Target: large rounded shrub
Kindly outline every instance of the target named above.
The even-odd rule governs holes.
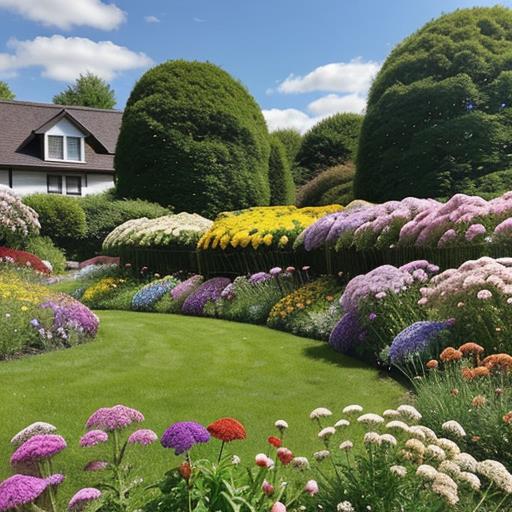
[[[295,183],[300,182],[300,169],[297,165],[296,161],[296,157],[300,149],[302,142],[302,136],[296,129],[280,129],[272,132],[272,135],[278,138],[284,146],[289,164],[291,168]]]
[[[488,174],[512,168],[512,11],[503,7],[458,10],[431,22],[397,46],[385,62],[371,89],[359,145],[355,186],[355,196],[377,202],[409,196],[426,197],[446,197],[456,192],[476,193],[475,186]],[[504,184],[510,182],[501,176],[495,182]]]
[[[287,158],[285,147],[278,137],[272,134],[270,138],[271,147],[270,151],[269,164],[270,205],[286,205],[293,204],[295,200],[295,186],[289,162]]]
[[[307,132],[304,137],[299,151],[296,157],[297,164],[300,168],[300,184],[304,184],[328,168],[354,159],[356,153],[363,117],[357,114],[345,113],[339,113],[322,120]]]
[[[115,164],[119,193],[126,197],[137,197],[173,206],[176,211],[188,211],[211,217],[224,210],[234,210],[256,205],[268,205],[270,197],[268,179],[269,142],[267,128],[259,106],[242,85],[218,67],[209,63],[178,61],[168,61],[146,72],[134,87],[125,110],[116,152]]]

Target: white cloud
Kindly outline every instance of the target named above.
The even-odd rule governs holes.
[[[308,105],[308,110],[317,116],[326,116],[341,112],[349,112],[362,114],[366,106],[366,99],[358,94],[339,95],[333,94],[329,94],[318,99],[312,102]]]
[[[364,61],[360,58],[356,58],[347,63],[331,63],[316,68],[305,76],[299,76],[291,75],[279,85],[278,90],[283,93],[304,93],[317,91],[355,94],[366,94],[371,84],[372,80],[380,68],[380,64],[373,61]]]
[[[136,53],[125,47],[119,46],[110,41],[104,41],[96,42],[85,38],[71,37],[67,38],[60,35],[54,35],[50,37],[39,36],[32,40],[20,41],[12,38],[8,43],[8,48],[13,49],[11,54],[0,53],[0,73],[13,73],[20,69],[32,67],[42,67],[41,75],[46,78],[62,81],[71,81],[77,78],[80,73],[90,72],[97,75],[106,80],[110,80],[121,72],[149,66],[152,62],[150,58],[143,53]]]
[[[55,26],[66,31],[75,26],[90,26],[98,29],[111,30],[117,28],[126,18],[126,14],[114,4],[104,3],[100,0],[0,0],[0,7],[15,12],[28,19],[50,26]]]
[[[160,19],[157,17],[153,15],[148,15],[150,16],[145,16],[144,18],[147,23],[160,23]]]
[[[306,131],[315,124],[316,120],[312,118],[305,113],[297,109],[275,109],[264,110],[262,111],[268,126],[270,132],[280,129],[291,128],[298,130],[302,133]]]

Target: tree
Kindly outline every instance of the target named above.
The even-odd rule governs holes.
[[[15,99],[15,95],[12,91],[7,83],[3,81],[0,81],[0,100],[13,100]]]
[[[302,136],[296,129],[283,129],[272,132],[282,143],[286,151],[287,158],[291,168],[295,183],[300,182],[300,177],[299,168],[296,163],[296,157],[302,143]]]
[[[305,134],[299,151],[296,157],[297,164],[301,169],[301,176],[300,183],[303,184],[315,177],[321,172],[328,168],[354,159],[357,147],[363,116],[349,113],[339,113],[325,119],[314,126]]]
[[[116,104],[115,93],[108,83],[99,77],[91,73],[86,73],[85,75],[81,74],[74,83],[70,85],[62,92],[53,97],[54,104],[68,105],[72,105],[108,109],[112,109]]]
[[[171,205],[176,212],[196,212],[211,218],[221,211],[235,210],[257,205],[268,205],[270,198],[268,171],[270,146],[267,128],[260,108],[244,87],[227,73],[211,63],[179,61],[169,61],[155,67],[144,74],[134,87],[125,109],[115,157],[118,191],[124,197],[139,198],[155,201],[165,206]]]
[[[295,186],[285,147],[277,135],[274,132],[270,137],[269,177],[270,191],[270,205],[290,205],[295,203]]]
[[[512,10],[502,7],[459,10],[431,22],[399,44],[387,59],[372,86],[360,138],[354,190],[356,196],[372,201],[384,201],[413,195],[420,197],[446,197],[458,192],[477,193],[479,184],[500,183],[504,186],[511,181],[501,174],[498,180],[484,180],[486,175],[512,168],[512,26]]]

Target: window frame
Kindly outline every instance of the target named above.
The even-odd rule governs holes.
[[[85,158],[85,137],[81,136],[71,135],[64,135],[48,133],[44,133],[44,160],[54,162],[79,163],[86,163]],[[51,158],[49,154],[49,137],[61,137],[63,140],[63,159]],[[75,138],[80,140],[80,160],[68,159],[67,140],[69,138]]]
[[[63,177],[62,175],[54,174],[47,174],[47,193],[50,194],[59,195],[63,195]],[[52,178],[58,178],[59,180],[59,187],[58,191],[52,191],[50,188],[50,179]]]
[[[79,175],[67,175],[65,176],[66,186],[66,195],[78,196],[82,196],[82,177]],[[69,192],[68,185],[68,179],[71,179],[78,179],[78,192]]]

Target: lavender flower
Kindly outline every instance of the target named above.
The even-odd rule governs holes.
[[[136,410],[122,405],[117,405],[111,408],[100,408],[90,416],[86,423],[86,427],[89,429],[95,428],[107,431],[121,430],[136,422],[141,422],[145,420],[143,414]]]
[[[171,291],[171,296],[174,301],[183,301],[200,286],[204,279],[201,275],[195,275],[175,286]]]
[[[469,242],[471,242],[477,238],[480,238],[485,235],[486,231],[486,227],[481,224],[472,224],[466,231],[465,235],[465,239]]]
[[[351,353],[358,341],[364,341],[365,333],[359,322],[357,311],[351,310],[344,314],[340,321],[335,326],[329,338],[329,345],[336,351],[346,354]]]
[[[79,512],[85,509],[86,506],[92,501],[99,499],[102,495],[101,491],[95,488],[83,488],[74,495],[69,502],[68,507],[69,511]]]
[[[158,438],[155,432],[149,429],[141,429],[134,432],[130,435],[128,439],[128,443],[133,444],[138,444],[144,446],[150,445],[155,442]]]
[[[13,510],[33,502],[39,498],[50,484],[48,480],[35,477],[17,474],[7,479],[0,483],[0,512]]]
[[[204,283],[186,299],[182,307],[183,313],[193,315],[201,316],[203,313],[203,309],[207,302],[219,299],[222,292],[230,282],[230,278],[218,277],[209,280]]]
[[[273,267],[269,272],[271,276],[277,276],[282,272],[282,268],[280,267]]]
[[[59,453],[67,447],[67,444],[62,436],[53,434],[42,434],[31,437],[15,451],[11,457],[11,464],[18,464],[29,463],[45,459],[49,459]]]
[[[249,278],[248,280],[250,284],[257,284],[268,280],[272,277],[269,273],[263,272],[257,272],[259,273],[252,274]]]
[[[162,447],[174,449],[176,455],[179,455],[188,451],[194,446],[199,443],[205,443],[209,441],[210,435],[207,429],[203,426],[194,422],[179,422],[170,426],[164,433],[161,439]]]
[[[84,471],[91,472],[101,471],[106,469],[108,467],[108,463],[105,461],[100,461],[94,460],[96,461],[91,461],[84,466]]]
[[[108,434],[101,430],[91,430],[81,437],[80,442],[79,441],[81,447],[91,447],[108,441]]]
[[[57,486],[63,483],[65,479],[64,475],[60,474],[53,474],[46,479],[48,485],[53,486]]]
[[[441,322],[429,321],[420,321],[414,323],[399,333],[394,339],[391,345],[389,355],[392,364],[398,364],[406,362],[414,356],[427,351],[437,339],[440,333],[450,328],[454,324],[453,319]]]

